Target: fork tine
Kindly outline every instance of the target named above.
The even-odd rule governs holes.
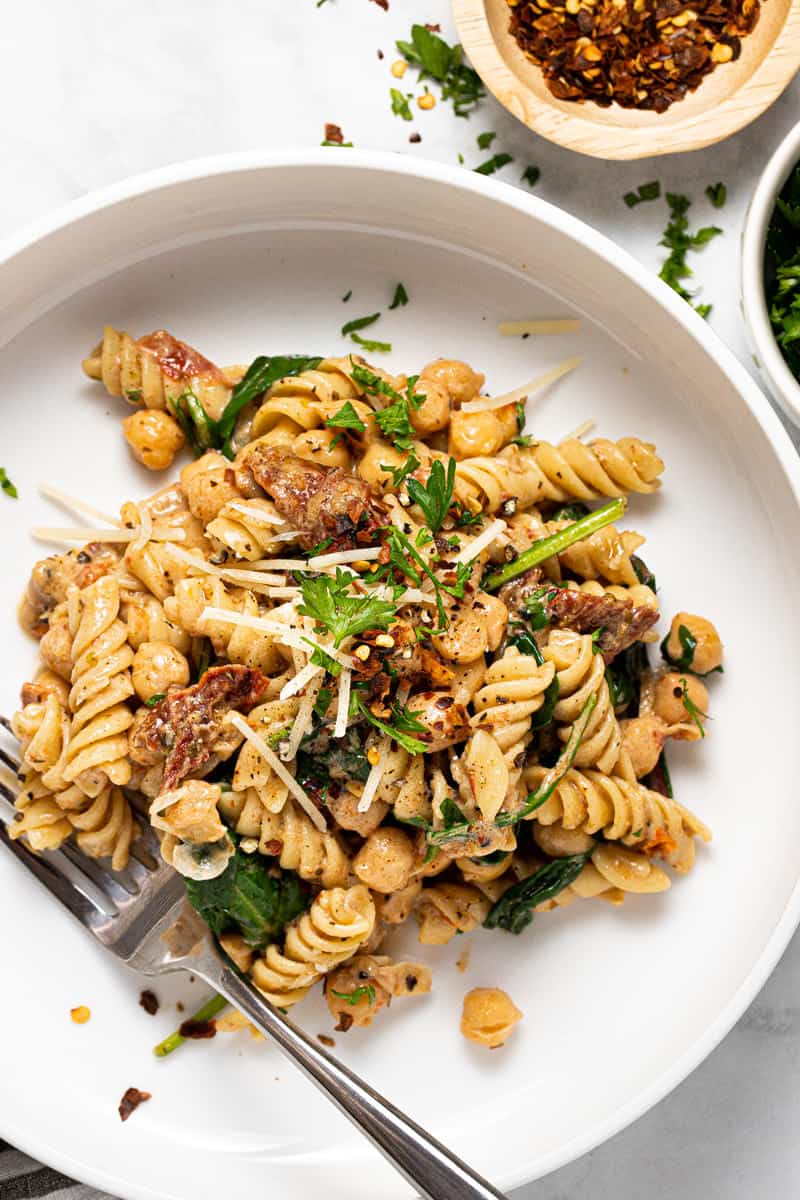
[[[0,724],[8,730],[14,737],[10,720],[6,717],[0,714]]]
[[[8,803],[13,808],[15,804],[17,793],[12,790],[1,778],[0,780],[0,794]]]
[[[86,927],[99,936],[102,927],[108,923],[108,918],[91,899],[83,894],[64,876],[57,870],[53,856],[44,857],[36,855],[17,840],[12,840],[4,823],[0,820],[0,840],[25,868],[31,872],[64,907]]]
[[[105,867],[98,861],[87,856],[76,846],[68,841],[60,847],[61,853],[101,891],[105,897],[113,902],[115,906],[126,902],[138,893],[139,888],[126,887],[118,874]]]
[[[0,760],[13,771],[16,773],[21,769],[21,763],[9,753],[0,746]]]

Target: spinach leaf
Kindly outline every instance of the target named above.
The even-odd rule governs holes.
[[[227,457],[233,458],[230,442],[239,413],[249,403],[254,400],[281,378],[299,374],[307,370],[316,369],[322,361],[321,357],[305,356],[259,356],[253,361],[242,379],[234,388],[227,404],[216,425],[216,443]]]
[[[240,932],[249,946],[260,948],[279,937],[286,924],[307,907],[309,896],[307,887],[294,872],[276,870],[274,863],[259,855],[246,855],[237,847],[224,872],[215,879],[202,881],[186,880],[187,894],[192,905],[217,937],[229,931]]]
[[[660,650],[664,660],[677,670],[691,670],[697,645],[697,641],[686,625],[680,624],[678,630],[678,635],[681,648],[681,653],[677,658],[671,655],[668,650],[668,645],[670,634],[666,635],[660,644]]]
[[[491,929],[500,928],[515,934],[521,933],[532,921],[535,907],[551,899],[575,881],[590,859],[592,851],[553,860],[527,878],[516,883],[504,893],[491,909],[484,922],[485,927]]]

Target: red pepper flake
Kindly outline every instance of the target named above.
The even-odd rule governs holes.
[[[420,133],[416,132],[412,132],[409,136],[408,141],[413,144],[417,144],[422,141],[422,137]]]
[[[156,1015],[159,1008],[159,1002],[157,997],[152,990],[146,989],[140,993],[139,1004],[149,1015]]]
[[[425,27],[428,31],[436,33],[441,33],[441,25],[438,23],[435,24],[431,23],[425,23]]]
[[[128,1087],[125,1092],[118,1107],[120,1118],[123,1122],[127,1120],[134,1111],[138,1108],[140,1104],[151,1099],[151,1092],[142,1091],[135,1087]]]
[[[381,62],[384,58],[384,53],[380,47],[377,51],[377,57]]]
[[[180,1024],[179,1030],[180,1035],[185,1038],[199,1040],[213,1038],[216,1034],[216,1022],[213,1020],[199,1020],[189,1019]]]
[[[325,123],[325,140],[329,142],[333,142],[340,145],[344,142],[344,136],[341,127],[333,123]]]
[[[331,1048],[335,1047],[335,1043],[334,1039],[327,1035],[320,1033],[316,1035],[320,1042],[327,1047]]]
[[[389,11],[389,0],[372,0],[372,2],[385,11]]]

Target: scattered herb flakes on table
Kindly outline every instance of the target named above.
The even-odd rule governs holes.
[[[511,11],[510,31],[527,56],[541,68],[549,90],[560,100],[583,102],[589,100],[606,108],[616,101],[621,107],[646,109],[661,113],[701,84],[704,78],[719,65],[739,58],[742,38],[751,32],[759,17],[760,0],[698,0],[689,8],[679,0],[649,0],[641,5],[604,0],[507,0]]]
[[[694,275],[686,260],[687,251],[700,249],[723,231],[717,226],[705,226],[692,233],[689,228],[688,211],[692,202],[688,196],[666,192],[666,200],[670,210],[670,219],[664,231],[660,244],[668,248],[670,252],[659,273],[659,277],[691,305],[694,295],[684,287],[682,281]],[[692,306],[705,319],[711,311],[712,305],[706,303]]]
[[[800,164],[796,164],[777,199],[767,232],[765,259],[765,292],[772,328],[784,358],[795,377],[800,379]]]
[[[411,41],[397,40],[397,48],[407,62],[419,70],[419,83],[431,78],[441,85],[441,100],[452,102],[454,112],[457,117],[468,117],[486,95],[478,73],[464,62],[463,49],[459,43],[451,46],[434,31],[437,27],[416,24],[412,26]],[[427,102],[420,107],[433,107],[432,103]]]

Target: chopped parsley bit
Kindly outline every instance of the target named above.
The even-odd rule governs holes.
[[[345,336],[368,327],[375,323],[381,317],[379,311],[369,315],[354,319],[344,324],[341,329],[341,335]]]
[[[294,572],[294,577],[301,588],[303,601],[297,608],[300,613],[310,617],[333,634],[334,644],[337,648],[345,638],[373,628],[385,629],[395,618],[395,606],[393,602],[382,600],[370,595],[360,596],[350,594],[352,575],[337,568],[335,576],[317,576],[298,571]]]
[[[413,98],[413,93],[404,94],[398,88],[390,87],[391,105],[392,113],[400,117],[405,121],[409,122],[413,120],[413,116],[409,104],[409,100]]]
[[[325,421],[326,427],[340,428],[352,430],[361,433],[366,432],[366,425],[359,417],[351,402],[347,400],[342,408]]]
[[[382,565],[368,575],[363,577],[366,583],[377,582],[395,571],[411,580],[414,585],[420,587],[423,574],[433,583],[439,624],[438,629],[431,632],[442,633],[447,629],[448,621],[441,593],[446,593],[458,599],[463,598],[467,581],[470,575],[470,566],[464,562],[456,564],[454,584],[447,584],[440,580],[406,535],[394,526],[390,526],[381,531],[386,535],[385,545],[389,548],[389,562]]]
[[[541,175],[540,168],[534,165],[528,165],[522,174],[521,181],[527,183],[530,187],[534,187],[539,180]]]
[[[532,435],[525,435],[523,431],[526,419],[525,408],[525,404],[523,400],[519,400],[515,402],[515,409],[517,420],[518,432],[516,436],[512,438],[510,444],[515,444],[525,448],[530,446],[533,440]]]
[[[393,724],[389,724],[378,718],[367,706],[359,692],[355,691],[352,696],[356,714],[360,714],[369,722],[392,739],[410,754],[424,753],[428,748],[427,744],[412,734],[426,732],[425,726],[415,717],[408,708],[395,703],[392,707]]]
[[[661,186],[659,181],[653,181],[639,186],[636,191],[627,192],[623,196],[624,202],[630,209],[643,202],[650,201],[660,198],[661,193]]]
[[[476,140],[478,148],[482,150],[488,149],[496,137],[497,136],[495,132],[485,132],[478,135]]]
[[[421,465],[412,448],[407,453],[406,461],[399,467],[395,467],[388,464],[380,464],[380,469],[391,475],[393,487],[397,489],[405,479]]]
[[[484,175],[491,175],[506,165],[514,161],[513,156],[506,153],[499,153],[494,155],[488,160],[474,169],[475,172]]]
[[[717,182],[716,184],[708,185],[705,190],[705,194],[714,208],[721,208],[725,205],[727,197],[727,189],[725,184],[721,182]]]
[[[155,693],[144,702],[145,707],[151,708],[155,707],[159,702],[165,698],[166,693]]]
[[[452,102],[455,116],[467,118],[485,96],[485,90],[477,73],[463,61],[463,48],[458,44],[451,46],[424,25],[414,24],[411,31],[411,41],[398,40],[396,46],[407,62],[419,69],[419,82],[432,77],[440,84],[442,100]]]
[[[458,504],[456,516],[456,524],[460,527],[467,528],[481,523],[483,519],[483,512],[471,513],[462,506]]]
[[[5,494],[11,498],[18,499],[18,490],[7,474],[5,468],[0,467],[0,487]]]
[[[599,653],[601,649],[600,642],[600,638],[604,630],[604,626],[602,626],[592,632],[591,638],[592,644],[592,653],[595,655]]]
[[[415,433],[409,417],[410,409],[418,410],[426,397],[422,394],[414,394],[414,388],[419,376],[408,377],[405,397],[401,395],[389,384],[367,368],[350,360],[352,367],[351,373],[353,380],[372,395],[382,395],[387,397],[393,402],[375,413],[375,419],[384,434],[391,439],[398,450],[407,451],[411,450]]]
[[[314,706],[314,713],[322,720],[326,715],[332,699],[333,693],[331,688],[322,687],[319,691]]]
[[[463,154],[459,152],[457,158],[459,165],[464,165],[465,160]]]
[[[687,214],[691,204],[690,198],[682,194],[666,193],[666,199],[670,209],[670,220],[666,227],[660,244],[668,248],[670,252],[659,273],[659,277],[665,282],[682,298],[691,304],[694,295],[682,285],[680,281],[694,274],[686,261],[687,250],[700,249],[716,236],[722,233],[721,228],[714,226],[701,227],[696,233],[690,233]],[[712,309],[710,303],[693,306],[700,316],[706,318]]]
[[[331,988],[331,994],[336,997],[347,1001],[348,1005],[353,1006],[357,1005],[365,996],[368,997],[369,1005],[373,1006],[375,1002],[375,988],[371,985],[364,985],[355,988],[351,993],[337,991]]]
[[[319,144],[324,147],[354,148],[354,143],[350,142],[329,140],[325,139]]]
[[[352,289],[349,289],[346,293],[342,298],[342,302],[348,302],[353,295]]]
[[[407,305],[409,301],[409,297],[405,287],[402,283],[398,283],[395,288],[393,299],[389,306],[390,311],[398,307]]]
[[[698,729],[701,738],[705,738],[705,731],[700,717],[708,718],[708,714],[702,711],[692,700],[688,693],[688,686],[686,678],[682,677],[680,681],[681,685],[682,693],[681,697],[683,706],[691,719]]]
[[[441,460],[434,460],[427,481],[424,485],[414,478],[408,478],[406,486],[409,497],[422,509],[432,533],[436,533],[441,527],[452,502],[456,467],[455,460],[451,457],[448,462],[446,474]]]
[[[374,340],[366,339],[362,337],[357,333],[353,333],[350,339],[369,352],[374,352],[389,353],[392,349],[391,343]]]

